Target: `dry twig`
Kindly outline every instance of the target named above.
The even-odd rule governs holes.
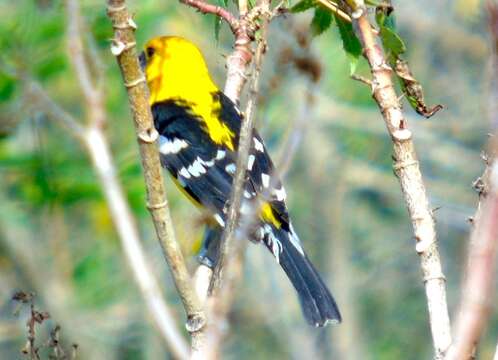
[[[436,360],[441,358],[451,343],[450,325],[446,297],[445,278],[443,274],[437,242],[434,221],[423,181],[412,138],[412,133],[408,128],[395,89],[392,78],[392,69],[386,61],[383,51],[377,43],[371,25],[367,16],[367,10],[363,1],[347,0],[353,11],[351,16],[357,27],[363,47],[364,54],[370,66],[372,75],[372,88],[373,96],[383,116],[389,134],[393,143],[394,170],[400,182],[401,187],[413,227],[416,241],[416,250],[420,257],[425,287]]]

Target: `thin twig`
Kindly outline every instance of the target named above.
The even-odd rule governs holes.
[[[226,21],[232,30],[234,33],[238,27],[238,21],[236,17],[230,12],[226,9],[217,5],[213,5],[201,0],[180,0],[180,2],[186,5],[197,9],[201,12],[205,14],[212,14],[216,15]]]
[[[318,3],[327,8],[333,12],[346,21],[350,23],[352,22],[352,20],[350,16],[339,8],[336,4],[326,0],[317,0]]]
[[[476,222],[476,226],[472,234],[469,250],[469,258],[467,266],[468,271],[462,293],[462,299],[455,331],[454,341],[447,354],[446,360],[470,360],[483,331],[492,303],[498,244],[498,164],[496,160],[492,167],[491,190],[482,207],[481,213]]]
[[[86,60],[83,42],[81,34],[81,19],[78,2],[74,0],[67,0],[66,5],[68,21],[67,24],[67,38],[69,54],[81,89],[86,102],[89,116],[89,123],[92,123],[101,128],[105,121],[105,114],[104,107],[102,102],[103,96],[100,88],[95,85],[91,75],[89,65]]]
[[[472,358],[488,319],[492,298],[492,291],[494,286],[498,245],[498,145],[495,132],[489,135],[488,153],[481,156],[486,165],[484,173],[473,184],[474,189],[478,192],[479,202],[472,223],[474,227],[469,244],[467,270],[462,290],[462,298],[459,308],[453,343],[446,356],[446,360],[454,360],[458,359],[467,360]],[[489,0],[487,4],[489,29],[491,36],[493,53],[490,58],[494,68],[490,78],[496,82],[498,75],[496,67],[498,54],[498,5],[493,1]],[[490,94],[490,109],[489,114],[492,129],[496,131],[495,112],[493,99],[496,95],[492,90]]]
[[[383,51],[376,42],[372,28],[367,16],[367,10],[363,1],[347,0],[353,11],[352,19],[356,24],[363,46],[364,54],[370,65],[372,76],[372,92],[382,114],[393,145],[394,170],[399,180],[404,197],[412,223],[416,241],[416,250],[420,257],[425,287],[436,359],[441,359],[451,343],[450,323],[446,298],[446,286],[438,249],[434,221],[423,181],[412,138],[412,133],[408,128],[395,89],[392,78],[392,70],[387,63]]]
[[[67,20],[68,47],[70,55],[86,105],[88,116],[88,126],[81,134],[83,142],[90,156],[111,213],[112,218],[123,245],[124,250],[149,310],[164,339],[177,358],[186,359],[188,353],[188,349],[182,336],[176,328],[173,317],[166,304],[156,280],[149,268],[134,219],[121,186],[117,177],[117,173],[103,128],[106,120],[102,91],[91,77],[90,65],[85,58],[85,51],[81,31],[81,17],[78,2],[74,0],[67,0]]]
[[[252,141],[252,137],[254,114],[257,102],[257,96],[259,88],[259,79],[261,68],[262,59],[266,49],[266,42],[265,35],[262,35],[256,50],[255,60],[249,99],[246,108],[240,131],[239,146],[237,157],[237,170],[234,177],[231,196],[230,197],[230,206],[227,213],[226,227],[221,238],[220,247],[220,256],[217,265],[214,270],[211,284],[212,290],[220,287],[223,269],[226,264],[228,254],[235,231],[238,225],[240,204],[245,181],[248,157]],[[265,18],[261,31],[265,32],[267,19]],[[239,3],[239,8],[243,9],[244,5]]]
[[[52,119],[58,123],[61,127],[65,129],[75,138],[80,141],[83,141],[84,131],[85,128],[68,113],[54,102],[48,95],[40,85],[39,83],[33,81],[26,76],[21,75],[21,80],[25,94],[25,96],[29,98],[33,108],[42,107],[45,113]]]
[[[191,335],[193,344],[197,342],[198,338],[203,336],[202,332],[206,322],[202,306],[193,287],[183,256],[175,237],[164,185],[158,150],[156,144],[158,134],[154,127],[151,111],[149,104],[147,87],[144,76],[139,66],[136,50],[136,42],[134,34],[136,26],[129,13],[124,0],[108,0],[107,10],[108,16],[112,23],[114,31],[114,36],[112,40],[111,51],[115,55],[123,77],[131,108],[141,156],[147,192],[147,206],[152,216],[157,235],[174,280],[175,285],[183,303],[188,318],[187,329]]]

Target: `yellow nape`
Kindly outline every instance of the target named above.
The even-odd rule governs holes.
[[[207,131],[213,142],[225,145],[229,150],[234,150],[234,139],[235,135],[227,125],[219,119],[221,107],[219,100],[213,98],[213,93],[217,93],[219,90],[212,80],[202,54],[194,44],[184,38],[169,36],[152,38],[145,46],[146,64],[145,72],[150,94],[150,105],[169,100],[183,100],[191,109],[191,113],[202,120]]]
[[[266,202],[262,205],[261,210],[261,217],[263,220],[272,224],[277,228],[280,228],[281,224],[281,222],[276,218],[272,208],[270,204]]]

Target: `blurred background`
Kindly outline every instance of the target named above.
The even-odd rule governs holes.
[[[293,289],[267,251],[258,246],[248,246],[242,281],[237,284],[234,304],[229,316],[231,329],[223,345],[224,359],[428,359],[433,353],[423,284],[410,223],[397,180],[392,172],[391,143],[368,87],[349,78],[349,64],[334,26],[309,44],[309,12],[281,18],[271,24],[268,53],[263,70],[257,124],[277,164],[283,157],[289,138],[300,138],[285,179],[291,216],[309,255],[330,286],[343,312],[344,324],[319,330],[305,324]],[[127,264],[93,168],[84,147],[31,102],[11,69],[30,74],[62,108],[84,123],[85,105],[67,52],[66,17],[62,0],[0,1],[0,211],[0,359],[17,359],[26,341],[27,308],[14,315],[17,305],[10,299],[17,289],[36,293],[35,306],[50,313],[52,318],[41,326],[37,337],[42,343],[56,322],[61,325],[61,339],[66,346],[77,342],[80,359],[171,359],[151,320]],[[399,31],[409,48],[406,57],[425,89],[428,104],[442,103],[445,109],[429,120],[421,118],[405,103],[407,117],[413,132],[437,225],[452,320],[459,300],[469,232],[468,217],[474,214],[478,198],[471,184],[485,169],[480,154],[490,128],[494,111],[492,49],[485,6],[479,0],[404,1],[395,1]],[[144,184],[127,98],[116,63],[108,48],[113,33],[105,12],[104,1],[88,0],[81,2],[86,38],[104,75],[103,84],[108,121],[106,130],[119,174],[141,234],[149,261],[176,318],[178,328],[184,332],[184,312],[171,280],[145,206]],[[140,47],[153,35],[176,34],[193,40],[203,50],[217,84],[224,86],[225,58],[231,51],[232,35],[224,24],[216,41],[214,17],[202,15],[174,1],[128,1],[138,26],[137,39]],[[202,236],[201,216],[167,178],[168,197],[177,234],[192,271],[196,265],[194,249]],[[494,310],[479,350],[481,359],[492,358],[498,336],[498,318]],[[368,69],[362,61],[357,71],[366,76]]]

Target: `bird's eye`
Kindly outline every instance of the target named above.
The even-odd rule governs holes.
[[[146,49],[146,53],[148,58],[152,57],[154,55],[155,49],[151,47],[147,47]]]

